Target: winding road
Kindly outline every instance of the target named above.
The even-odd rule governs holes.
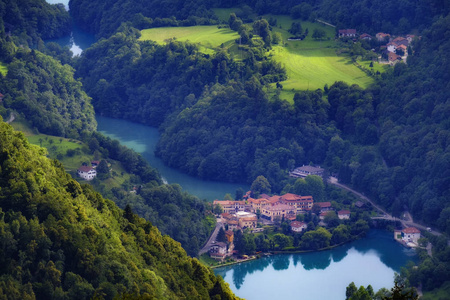
[[[224,226],[222,219],[220,218],[221,219],[217,219],[216,227],[210,236],[208,240],[200,251],[198,255],[200,256],[203,254],[208,252],[216,240],[218,232],[219,232],[220,228],[223,228]]]
[[[400,221],[404,227],[409,227],[413,226],[419,229],[427,231],[429,227],[414,222],[412,218],[408,213],[410,221],[403,220],[392,216],[385,210],[370,199],[364,195],[343,184],[339,183],[337,177],[330,177],[328,180],[329,183],[346,190],[354,194],[359,197],[365,201],[370,203],[374,208],[381,212],[385,216],[375,217],[371,219],[382,219],[394,221]],[[428,232],[432,233],[431,234],[439,236],[443,234],[435,230],[433,230]]]

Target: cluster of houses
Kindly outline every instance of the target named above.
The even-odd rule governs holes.
[[[220,205],[224,213],[224,216],[229,226],[233,227],[238,226],[241,228],[256,228],[256,213],[260,214],[262,218],[272,221],[278,219],[285,219],[294,220],[296,215],[311,210],[314,202],[312,196],[301,196],[290,193],[287,193],[281,196],[276,195],[272,196],[263,194],[257,199],[251,198],[248,193],[244,196],[248,199],[237,201],[215,200],[212,205]]]
[[[375,39],[379,42],[386,42],[386,45],[381,46],[382,56],[386,57],[389,64],[393,65],[401,60],[405,61],[408,54],[407,50],[411,43],[415,37],[414,35],[406,35],[406,37],[399,36],[394,38],[390,34],[379,32],[374,37],[366,33],[359,35],[359,40],[370,40]],[[358,35],[357,34],[356,29],[343,29],[338,32],[339,38],[352,38],[356,39]]]
[[[95,169],[98,165],[101,162],[97,161],[91,161],[91,166],[81,166],[77,171],[78,176],[88,181],[94,179],[97,175],[97,173]]]

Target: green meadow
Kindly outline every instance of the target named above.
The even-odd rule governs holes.
[[[215,25],[210,26],[202,26],[180,27],[174,27],[154,28],[142,30],[140,40],[152,40],[158,43],[165,43],[166,40],[173,38],[180,41],[187,41],[200,44],[200,51],[207,53],[214,53],[215,49],[223,44],[230,46],[233,44],[235,39],[239,38],[238,33],[226,28],[219,28]]]
[[[4,76],[6,76],[8,71],[8,68],[6,64],[2,62],[0,62],[0,73]]]
[[[48,153],[47,157],[54,159],[58,159],[63,165],[67,172],[71,174],[75,178],[81,181],[84,181],[76,176],[76,170],[84,163],[90,164],[94,157],[92,154],[88,154],[90,151],[87,145],[80,141],[72,139],[68,139],[44,134],[36,133],[26,121],[19,117],[11,124],[15,130],[23,132],[30,143],[36,145],[46,148]],[[118,187],[126,181],[130,181],[130,175],[125,170],[120,162],[110,159],[108,159],[112,173],[111,177],[101,181],[103,185],[110,189],[114,187]]]
[[[355,65],[347,54],[336,54],[339,48],[335,38],[335,28],[319,23],[308,22],[293,20],[290,16],[274,15],[263,15],[267,19],[271,18],[277,20],[276,25],[272,26],[272,32],[281,34],[282,42],[278,45],[273,45],[272,49],[267,52],[268,57],[280,63],[286,68],[288,79],[282,82],[283,88],[280,92],[280,98],[291,101],[296,91],[322,89],[326,84],[330,86],[337,81],[343,81],[349,84],[356,84],[365,88],[372,83],[373,79]],[[141,31],[142,35],[140,40],[153,40],[159,43],[163,43],[170,38],[175,38],[180,41],[189,41],[200,45],[200,50],[205,53],[213,53],[220,45],[226,48],[233,54],[240,53],[234,41],[239,37],[237,33],[226,28],[218,28],[215,25],[211,26],[171,27],[146,29]],[[291,41],[287,40],[292,36],[288,31],[294,21],[301,23],[304,32],[307,28],[309,33],[303,41]],[[228,20],[229,14],[238,11],[238,8],[214,9],[219,19],[223,21]],[[312,38],[313,31],[318,28],[323,29],[327,35],[321,40],[316,40]],[[369,68],[370,62],[357,62],[368,69],[384,72],[386,67],[375,63],[373,68]],[[237,57],[243,56],[241,52]]]

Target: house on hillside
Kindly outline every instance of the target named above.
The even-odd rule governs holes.
[[[360,35],[359,38],[359,39],[364,40],[371,40],[372,38],[372,36],[366,33],[364,33]]]
[[[92,162],[91,160],[91,165],[94,169],[95,168],[100,164],[100,161],[94,160]]]
[[[307,224],[304,222],[296,221],[292,221],[290,225],[291,227],[291,231],[298,233],[301,232],[307,228]]]
[[[97,173],[95,169],[89,166],[81,166],[77,171],[78,176],[86,180],[91,180],[96,177]]]
[[[339,30],[339,38],[348,37],[356,37],[356,29],[341,29],[343,30]]]
[[[381,33],[377,33],[376,36],[377,40],[379,41],[383,41],[390,38],[390,34],[388,34],[380,32]]]
[[[317,203],[321,208],[321,212],[327,212],[333,209],[332,208],[331,202],[317,202]]]
[[[407,38],[402,37],[399,37],[395,38],[392,42],[396,44],[397,46],[402,45],[406,46],[406,48],[409,44],[409,42]]]
[[[417,244],[421,236],[420,230],[414,227],[410,227],[403,229],[401,232],[402,240],[407,243],[410,242]]]
[[[396,43],[391,42],[386,45],[387,46],[387,50],[392,53],[396,53],[395,52],[398,46]]]
[[[350,211],[348,210],[342,210],[338,211],[338,218],[341,220],[346,220],[350,219]]]
[[[388,60],[391,65],[395,65],[397,62],[401,61],[401,56],[398,55],[394,53],[390,52],[388,54]]]
[[[218,242],[211,246],[210,251],[210,257],[218,260],[222,260],[226,257],[228,252],[227,249],[227,244],[222,242]]]
[[[225,233],[226,239],[227,237],[227,242],[229,243],[233,243],[234,237],[234,232],[231,230],[227,230]]]

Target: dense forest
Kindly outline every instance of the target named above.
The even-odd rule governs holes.
[[[13,39],[20,41],[18,44],[28,44],[30,40],[37,41],[37,38],[47,39],[60,37],[69,34],[71,29],[70,24],[70,18],[69,14],[65,9],[63,4],[51,5],[44,1],[26,0],[17,1],[15,0],[0,0],[0,31],[5,31]]]
[[[189,258],[179,244],[167,236],[162,236],[155,226],[134,214],[129,207],[122,211],[112,202],[103,198],[88,185],[80,185],[69,176],[58,161],[46,158],[44,149],[29,144],[21,133],[15,132],[6,123],[0,122],[0,225],[2,254],[0,258],[0,295],[9,299],[90,299],[94,297],[111,299],[120,296],[166,299],[184,298],[221,299],[234,299],[233,295],[221,278],[214,276],[211,270],[203,266],[195,259]]]

